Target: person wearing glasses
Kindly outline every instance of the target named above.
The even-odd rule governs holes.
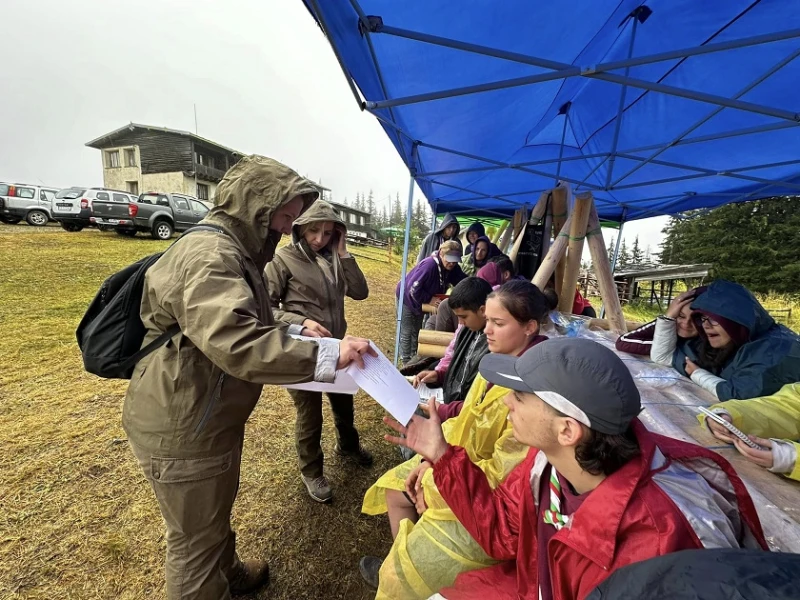
[[[683,357],[683,365],[675,364],[674,356],[670,363],[680,372],[721,400],[756,398],[773,394],[786,384],[800,381],[800,337],[784,326],[776,323],[750,291],[740,284],[724,280],[712,282],[705,292],[691,301],[692,320],[698,333],[697,344],[693,346],[694,352]],[[663,321],[669,317],[659,317],[651,355],[657,363],[655,355],[659,353],[659,328],[664,328]]]

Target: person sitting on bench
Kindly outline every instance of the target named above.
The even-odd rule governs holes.
[[[463,326],[455,337],[454,356],[447,366],[419,373],[413,381],[416,388],[421,382],[430,385],[441,385],[443,389],[443,403],[448,404],[457,400],[462,400],[466,397],[478,371],[478,365],[483,356],[489,352],[488,345],[484,331],[486,320],[485,311],[487,298],[492,291],[492,286],[482,278],[470,277],[456,285],[449,299],[449,304]]]

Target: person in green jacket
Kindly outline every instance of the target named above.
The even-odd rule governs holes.
[[[368,284],[354,257],[348,252],[346,242],[347,226],[330,203],[317,200],[292,226],[292,243],[278,250],[273,260],[266,267],[270,301],[276,319],[310,330],[326,338],[342,338],[346,335],[345,296],[358,301],[366,299],[369,293]],[[323,420],[321,391],[288,390],[294,402],[297,413],[295,428],[296,446],[302,480],[311,498],[320,503],[331,502],[332,489],[323,471],[324,455],[321,446]],[[358,433],[354,425],[354,404],[352,394],[327,394],[334,417],[337,439],[336,453],[366,468],[372,465],[373,456],[360,445]]]
[[[797,460],[800,436],[800,382],[786,385],[773,395],[745,400],[731,400],[713,405],[713,411],[745,433],[756,443],[767,449],[759,450],[751,448],[727,431],[723,426],[700,414],[699,419],[705,422],[714,436],[723,441],[734,444],[737,450],[750,461],[775,473],[779,473],[793,480],[800,481],[800,465]]]
[[[166,526],[166,595],[168,600],[209,598],[227,600],[233,595],[252,592],[268,582],[269,570],[265,560],[239,561],[230,519],[238,489],[245,425],[262,392],[263,386],[333,381],[336,372],[370,349],[368,340],[348,337],[343,340],[297,341],[286,334],[303,332],[302,326],[274,322],[263,272],[283,234],[290,234],[292,222],[313,204],[319,194],[312,183],[277,161],[256,155],[243,158],[225,174],[216,191],[215,204],[203,222],[219,227],[221,231],[202,231],[177,242],[146,272],[139,314],[146,329],[144,346],[177,322],[181,330],[165,344],[136,364],[126,395],[122,418],[129,444],[155,495]]]

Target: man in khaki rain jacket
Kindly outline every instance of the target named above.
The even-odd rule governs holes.
[[[239,562],[235,549],[235,536],[230,527],[230,514],[238,489],[240,461],[245,424],[260,395],[263,385],[333,380],[336,371],[368,350],[368,341],[349,337],[340,342],[316,343],[295,341],[287,336],[287,328],[300,333],[303,327],[274,323],[263,273],[282,235],[290,233],[292,223],[319,196],[312,184],[284,165],[265,157],[249,156],[229,170],[216,190],[216,205],[203,222],[222,228],[223,232],[198,232],[178,242],[147,272],[140,313],[147,330],[145,345],[177,321],[181,329],[167,344],[138,362],[130,382],[123,410],[123,423],[132,449],[154,491],[167,527],[167,598],[220,600],[256,589],[268,582],[268,568],[264,561]]]
[[[367,282],[354,257],[348,253],[346,243],[347,225],[338,215],[332,205],[323,201],[318,201],[295,222],[292,231],[292,244],[280,248],[266,269],[270,298],[276,319],[307,328],[329,337],[342,338],[346,334],[345,296],[358,300],[366,299],[369,292]],[[323,472],[324,455],[320,444],[323,426],[322,393],[304,390],[289,390],[297,412],[295,425],[296,447],[302,479],[312,499],[319,502],[329,502],[332,498],[331,487]],[[365,467],[372,465],[373,459],[370,453],[360,445],[358,433],[354,425],[354,411],[353,396],[348,394],[327,394],[336,425],[337,453]]]

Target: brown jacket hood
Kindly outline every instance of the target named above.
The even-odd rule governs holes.
[[[262,269],[272,258],[281,235],[269,228],[272,216],[277,209],[297,196],[303,197],[303,214],[320,195],[312,183],[278,161],[258,155],[252,155],[243,158],[227,172],[217,188],[215,196],[215,205],[203,222],[220,225],[237,238],[252,260]]]
[[[336,229],[344,233],[348,232],[346,223],[339,215],[335,207],[331,204],[321,200],[314,203],[294,222],[292,230],[292,241],[295,245],[301,241],[300,232],[300,228],[304,225],[316,222],[333,222]],[[334,242],[332,238],[331,244]]]

